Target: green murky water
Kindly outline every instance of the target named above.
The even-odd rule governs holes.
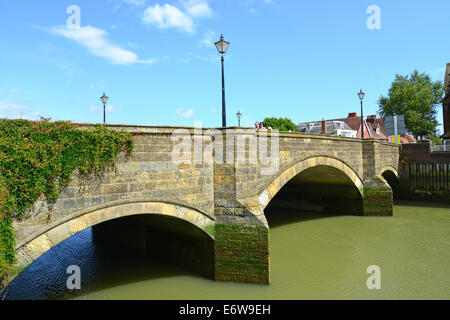
[[[402,202],[395,205],[393,217],[326,216],[315,213],[289,213],[283,210],[277,210],[268,214],[270,226],[271,285],[258,285],[217,282],[203,278],[179,268],[152,260],[145,256],[128,251],[112,250],[96,247],[92,242],[90,229],[81,232],[62,243],[37,260],[12,282],[4,292],[7,299],[65,299],[69,298],[84,299],[450,299],[450,205]],[[73,264],[80,265],[82,277],[82,289],[75,294],[66,289],[66,267]],[[365,271],[370,264],[381,267],[381,290],[369,290],[365,284],[369,275]]]

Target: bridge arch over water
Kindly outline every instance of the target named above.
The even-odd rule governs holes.
[[[192,226],[200,230],[212,240],[214,239],[213,235],[213,231],[215,220],[200,210],[188,206],[175,203],[156,201],[134,201],[121,201],[74,213],[62,220],[51,224],[29,236],[16,244],[17,257],[21,264],[26,265],[30,264],[50,249],[71,236],[90,227],[96,226],[105,222],[121,218],[142,215],[156,215],[178,219],[188,223]]]
[[[394,198],[397,197],[397,193],[399,192],[400,178],[398,171],[396,168],[390,165],[387,165],[380,170],[378,175],[377,176],[380,180],[384,181],[389,185],[392,190],[393,196]]]
[[[362,199],[363,195],[363,183],[356,172],[348,165],[344,162],[338,159],[326,156],[318,156],[312,157],[300,161],[285,170],[266,187],[263,190],[258,197],[258,201],[264,209],[275,196],[280,191],[284,185],[303,172],[307,170],[315,168],[317,169],[330,167],[335,169],[349,180],[358,190]]]
[[[398,170],[394,167],[391,165],[386,165],[388,166],[384,166],[379,172],[377,176],[379,177],[384,175],[387,174],[392,174],[396,176],[398,179],[399,175]]]

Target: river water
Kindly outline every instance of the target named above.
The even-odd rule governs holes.
[[[91,229],[84,230],[63,242],[45,254],[26,269],[3,291],[4,299],[450,299],[450,205],[412,202],[399,202],[394,207],[394,217],[376,217],[332,216],[315,213],[293,212],[277,209],[267,214],[270,228],[271,285],[263,285],[217,282],[201,277],[177,267],[154,260],[142,254],[128,250],[102,248],[93,244]],[[71,290],[66,289],[66,270],[68,265],[79,265],[81,270],[81,290]],[[368,290],[366,283],[368,276],[366,268],[371,265],[378,265],[381,271],[381,289]]]

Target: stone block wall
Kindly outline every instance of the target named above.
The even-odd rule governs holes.
[[[404,160],[411,161],[417,163],[450,163],[450,151],[446,152],[432,152],[430,140],[425,142],[423,142],[412,144],[405,144],[401,146],[401,150]]]
[[[267,227],[261,226],[238,224],[216,224],[215,229],[215,268],[216,280],[225,281],[259,283],[267,284],[270,282],[269,271],[269,231]]]
[[[361,142],[356,139],[344,138],[340,137],[282,132],[279,135],[279,154],[280,158],[278,170],[274,174],[266,175],[261,173],[261,165],[257,166],[253,166],[241,165],[236,168],[238,178],[236,182],[237,198],[242,199],[251,198],[261,194],[265,187],[282,173],[287,170],[295,164],[305,159],[317,157],[327,157],[339,159],[353,169],[358,176],[363,177],[362,154]],[[270,135],[268,138],[268,149],[271,150]],[[268,165],[263,167],[270,167]]]
[[[212,165],[200,165],[177,164],[173,163],[171,154],[175,143],[172,139],[172,133],[177,129],[160,129],[157,133],[147,132],[136,132],[136,128],[128,128],[135,133],[134,142],[134,150],[129,158],[125,159],[123,155],[119,155],[116,167],[99,176],[92,177],[86,180],[80,180],[78,175],[74,174],[70,183],[53,205],[44,199],[36,202],[33,209],[27,213],[23,220],[14,224],[18,241],[41,229],[50,223],[55,223],[90,207],[102,206],[118,202],[148,199],[147,200],[172,202],[196,208],[207,213],[210,217],[214,218],[214,178]]]

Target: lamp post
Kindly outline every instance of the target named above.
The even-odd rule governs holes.
[[[230,42],[225,41],[223,36],[222,33],[219,41],[215,43],[215,45],[218,51],[222,56],[221,55],[222,73],[222,127],[226,127],[226,117],[225,96],[225,90],[224,69],[224,56],[223,56],[226,52]]]
[[[242,113],[240,113],[239,109],[237,113],[236,114],[236,115],[238,119],[238,127],[240,127],[240,119],[242,115]]]
[[[362,139],[364,139],[364,134],[363,117],[363,100],[365,96],[365,93],[364,93],[361,88],[360,91],[358,94],[358,96],[361,102],[361,125]]]
[[[106,124],[106,118],[105,113],[106,108],[105,106],[109,98],[109,97],[106,96],[104,92],[103,94],[104,95],[100,97],[100,99],[103,104],[103,123]]]

